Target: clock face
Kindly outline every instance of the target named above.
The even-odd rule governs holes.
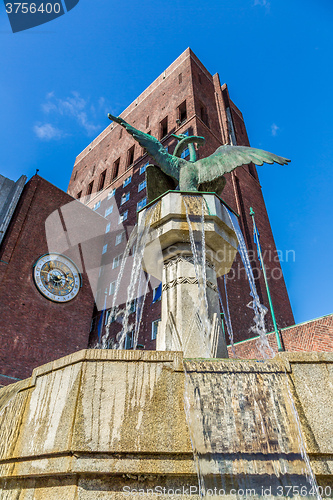
[[[67,302],[73,299],[79,292],[81,284],[81,276],[75,264],[67,257],[60,254],[50,253],[39,258],[35,264],[33,274],[35,283],[39,291],[47,298],[55,302]]]

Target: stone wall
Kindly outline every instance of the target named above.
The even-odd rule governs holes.
[[[144,498],[179,498],[179,494],[156,495],[156,487],[186,492],[180,498],[200,498],[196,495],[189,495],[189,487],[198,487],[196,471],[184,408],[184,371],[182,354],[178,352],[154,352],[89,350],[76,353],[35,369],[31,378],[0,390],[0,497],[7,500],[41,500],[72,500],[119,499],[143,497],[133,491],[149,489],[153,492]],[[291,400],[296,407],[301,423],[302,438],[314,472],[321,486],[333,485],[333,439],[331,429],[331,416],[333,412],[333,355],[322,353],[294,353],[280,355],[267,362],[220,360],[201,361],[191,360],[187,362],[189,372],[201,373],[206,382],[219,380],[220,398],[205,402],[212,407],[217,426],[210,420],[223,439],[223,452],[219,459],[222,465],[229,463],[234,467],[233,480],[237,485],[256,456],[262,465],[256,469],[256,474],[265,479],[273,460],[285,460],[295,467],[300,465],[299,443],[292,420]],[[284,442],[290,443],[281,457],[276,452]],[[237,387],[244,388],[247,383],[250,389],[243,393],[238,393]],[[256,394],[256,404],[251,406],[250,401],[251,394]],[[263,425],[268,433],[260,440]],[[243,444],[234,449],[238,439]],[[203,415],[199,413],[198,429]],[[217,406],[225,411],[214,412]],[[251,422],[258,427],[254,433]],[[278,426],[269,424],[277,419]],[[201,395],[209,398],[209,392]],[[232,393],[227,387],[231,383]],[[236,498],[230,494],[225,498]],[[263,419],[261,425],[258,416]]]

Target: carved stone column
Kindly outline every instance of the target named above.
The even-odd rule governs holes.
[[[157,350],[166,351],[183,351],[186,358],[203,357],[228,357],[226,345],[221,324],[219,298],[217,286],[217,277],[226,274],[230,269],[237,251],[238,241],[231,224],[226,208],[220,199],[214,194],[190,195],[174,192],[170,192],[165,195],[153,206],[140,213],[140,218],[146,213],[147,219],[151,219],[151,228],[144,256],[144,270],[162,280],[162,312],[157,337]],[[196,253],[193,257],[191,241],[191,232],[195,243]],[[202,245],[204,230],[204,252]],[[190,229],[188,222],[188,216],[190,220]]]

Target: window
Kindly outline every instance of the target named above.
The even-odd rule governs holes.
[[[120,131],[119,136],[119,140],[122,138],[123,128],[121,128]]]
[[[117,235],[116,236],[115,246],[119,245],[123,240],[125,235],[125,231],[122,232]]]
[[[112,269],[114,269],[118,267],[120,265],[122,257],[122,254],[117,255],[119,256],[114,257],[112,265]]]
[[[104,170],[100,175],[99,179],[98,190],[99,191],[103,189],[104,187],[106,175],[106,170]]]
[[[113,295],[115,293],[116,285],[116,281],[114,281],[110,283],[109,290],[109,295]]]
[[[79,199],[80,199],[82,195],[82,191],[81,191],[77,194],[76,198]]]
[[[207,108],[202,104],[200,104],[200,117],[204,124],[208,127],[209,127],[208,117]]]
[[[94,211],[98,209],[100,207],[101,203],[101,201],[97,201],[99,202],[96,202],[93,208]]]
[[[146,197],[144,198],[137,203],[137,211],[138,211],[145,207],[147,202],[147,198]]]
[[[152,335],[151,339],[154,340],[156,339],[158,331],[158,327],[160,320],[161,319],[158,319],[152,322]]]
[[[139,192],[146,188],[146,180],[142,181],[140,184],[139,182],[138,188],[138,192]]]
[[[120,162],[120,158],[118,158],[114,163],[112,172],[111,181],[112,181],[118,177],[119,171]]]
[[[133,345],[133,336],[132,338],[133,333],[131,333],[126,335],[125,344],[125,349],[131,349]]]
[[[105,266],[101,265],[103,266],[100,266],[99,271],[99,277],[101,277],[103,275]]]
[[[103,247],[102,254],[104,254],[108,251],[107,250],[108,245],[106,243]]]
[[[122,212],[124,213],[119,215],[119,219],[118,224],[119,224],[125,221],[126,219],[127,221],[128,214],[128,210],[124,212]]]
[[[146,121],[146,128],[150,127],[149,126],[149,116],[147,116]]]
[[[181,154],[181,158],[185,159],[185,158],[189,156],[190,152],[189,154],[189,150],[187,147]]]
[[[94,181],[93,180],[90,184],[89,182],[89,186],[88,184],[86,195],[90,197],[91,193],[92,193]]]
[[[127,168],[131,166],[132,165],[134,161],[134,157],[135,145],[134,145],[128,150],[127,157]]]
[[[130,313],[134,313],[136,310],[136,302],[137,302],[135,298],[131,303],[130,308]]]
[[[121,205],[122,205],[130,199],[130,192],[126,192],[128,193],[123,193],[122,197],[121,198]]]
[[[73,178],[74,182],[76,180],[78,171],[76,169],[74,176],[74,180]]]
[[[147,162],[147,163],[140,167],[139,173],[140,175],[145,172],[147,167],[149,164],[149,162]]]
[[[112,198],[115,194],[116,190],[116,188],[115,188],[111,190],[108,194],[107,198],[108,200]]]
[[[165,117],[160,123],[160,139],[164,138],[167,135],[168,131],[168,117]]]
[[[199,72],[198,77],[199,84],[202,84],[202,80],[201,75]]]
[[[132,176],[130,176],[126,178],[123,182],[123,187],[125,187],[129,184],[131,183]]]
[[[169,146],[165,146],[166,153],[167,151],[168,153]]]
[[[153,303],[161,300],[161,284],[159,285],[153,289]]]
[[[111,224],[109,222],[106,227],[106,229],[105,233],[109,233],[110,232],[110,228]]]
[[[113,209],[113,205],[112,205],[106,209],[105,212],[105,217],[106,217],[112,213]]]
[[[112,310],[108,310],[107,312],[106,310],[105,319],[105,320],[104,324],[107,325],[111,311]]]
[[[182,73],[179,73],[178,78],[179,84],[183,83],[182,82]]]
[[[187,119],[187,112],[186,101],[184,101],[178,108],[178,117],[181,123]]]

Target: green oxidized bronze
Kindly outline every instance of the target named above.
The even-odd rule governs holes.
[[[220,195],[225,185],[226,181],[224,174],[232,171],[239,166],[251,163],[258,165],[265,163],[273,164],[275,162],[282,165],[287,164],[290,160],[259,149],[243,146],[233,146],[228,144],[221,146],[209,157],[197,160],[195,151],[194,144],[202,145],[206,139],[197,136],[173,135],[180,141],[177,145],[173,155],[168,153],[162,144],[154,137],[138,130],[119,117],[109,114],[108,117],[126,129],[141,146],[145,148],[148,153],[157,165],[149,165],[146,170],[147,190],[148,203],[169,190],[179,189],[184,192],[214,192]],[[190,153],[190,160],[181,159],[181,152],[188,146]]]

